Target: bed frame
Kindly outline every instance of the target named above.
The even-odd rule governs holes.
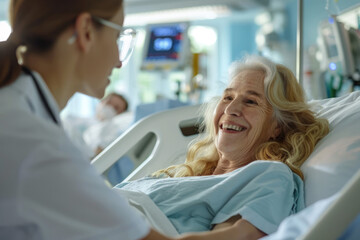
[[[200,109],[200,105],[193,105],[168,110],[153,114],[139,121],[132,126],[120,136],[101,153],[97,156],[91,162],[100,174],[104,174],[111,166],[123,156],[127,156],[134,162],[134,171],[124,181],[134,180],[140,178],[165,167],[184,162],[188,144],[198,135],[198,125],[201,121],[198,113]]]

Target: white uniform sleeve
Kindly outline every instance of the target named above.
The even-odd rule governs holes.
[[[69,145],[56,147],[49,144],[37,146],[28,157],[21,168],[19,195],[20,207],[19,211],[24,217],[35,223],[44,239],[60,240],[83,239],[113,239],[132,240],[144,238],[149,233],[149,227],[144,219],[135,211],[131,209],[127,201],[106,186],[102,178],[98,175],[93,167],[82,157],[80,152]]]

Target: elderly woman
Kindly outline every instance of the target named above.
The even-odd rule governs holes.
[[[238,223],[244,239],[257,239],[276,230],[281,221],[289,215],[295,213],[304,207],[302,173],[300,168],[313,150],[317,142],[328,133],[328,121],[316,118],[305,101],[303,91],[291,71],[284,66],[273,63],[264,57],[250,56],[243,61],[234,63],[231,68],[230,75],[231,80],[222,97],[213,104],[208,105],[203,124],[204,132],[199,139],[190,146],[185,163],[158,171],[153,176],[118,185],[118,187],[126,190],[143,192],[149,196],[171,222],[179,233],[211,230]]]

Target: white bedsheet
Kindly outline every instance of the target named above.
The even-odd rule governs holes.
[[[164,214],[155,204],[145,193],[126,190],[125,189],[113,188],[113,189],[128,200],[130,205],[135,209],[139,211],[152,227],[160,232],[165,235],[171,237],[175,237],[179,235],[175,228],[170,221]]]
[[[308,231],[310,227],[314,224],[323,213],[333,202],[336,199],[337,195],[335,195],[330,198],[324,199],[313,204],[302,211],[285,219],[280,225],[278,229],[275,233],[268,235],[260,240],[292,240],[296,239]]]

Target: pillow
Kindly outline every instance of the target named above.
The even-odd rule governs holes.
[[[314,151],[303,165],[302,170],[304,174],[305,182],[305,202],[307,206],[319,200],[332,196],[344,186],[356,172],[360,167],[360,91],[356,91],[341,97],[321,100],[314,100],[309,102],[312,106],[313,110],[317,113],[319,117],[328,118],[330,125],[330,133],[320,141],[315,148]]]

